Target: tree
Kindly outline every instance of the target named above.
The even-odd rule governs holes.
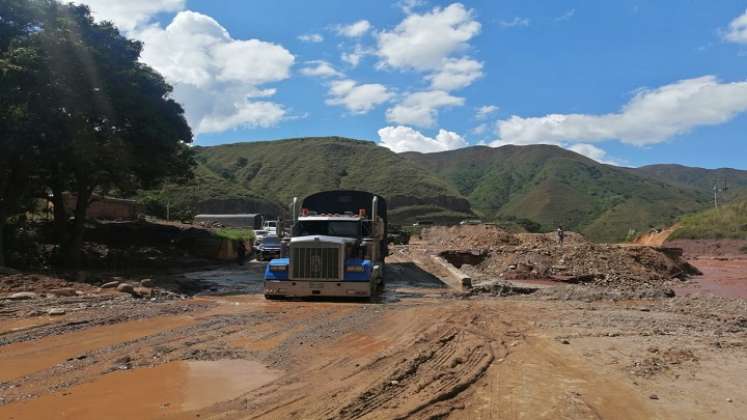
[[[38,111],[44,106],[44,99],[40,94],[41,71],[42,63],[41,53],[33,41],[34,33],[39,26],[35,17],[39,13],[41,2],[30,2],[22,0],[2,0],[0,4],[0,131],[0,202],[0,266],[5,264],[4,238],[8,218],[24,210],[33,194],[38,192],[41,187],[38,181],[37,171],[40,152],[47,138],[43,129],[43,121]]]
[[[3,0],[2,18],[0,22],[14,22],[13,27],[24,27],[16,16],[33,16],[27,31],[0,30],[24,39],[39,59],[35,76],[24,91],[41,100],[28,101],[27,112],[11,112],[20,107],[12,103],[0,112],[15,115],[15,121],[24,121],[19,127],[35,122],[31,127],[38,136],[38,147],[32,147],[18,135],[0,150],[12,159],[18,154],[28,154],[31,149],[36,160],[35,173],[52,192],[55,205],[55,221],[66,262],[73,266],[79,265],[86,211],[95,193],[130,193],[139,188],[152,187],[165,179],[188,177],[194,164],[192,151],[188,146],[193,137],[180,105],[170,98],[171,88],[159,74],[138,60],[143,46],[122,36],[111,23],[94,23],[87,6],[65,5],[49,0],[16,1]],[[70,222],[64,208],[62,194],[66,191],[73,193],[76,203]],[[34,4],[30,13],[20,13],[17,5],[24,3]],[[15,7],[5,7],[4,1],[8,1]],[[8,89],[14,90],[13,82],[8,82]]]
[[[130,193],[139,188],[152,187],[167,178],[189,176],[193,164],[192,153],[188,146],[193,137],[180,105],[170,98],[171,88],[157,72],[138,61],[142,48],[141,43],[124,38],[111,23],[95,24],[86,6],[59,6],[54,17],[58,24],[43,37],[49,61],[52,86],[60,86],[57,107],[67,111],[56,156],[47,161],[48,181],[57,203],[61,202],[62,189],[69,189],[76,198],[72,224],[64,220],[57,220],[58,226],[64,226],[63,249],[65,259],[72,267],[79,264],[86,212],[95,192],[105,193],[109,192]]]

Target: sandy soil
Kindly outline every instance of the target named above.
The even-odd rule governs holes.
[[[160,285],[201,284],[201,292],[185,299],[135,299],[124,293],[88,291],[81,296],[31,299],[22,301],[0,300],[0,419],[201,418],[236,419],[322,418],[589,419],[682,419],[742,419],[747,407],[747,305],[745,300],[713,297],[703,294],[665,299],[617,301],[570,301],[548,295],[498,297],[461,295],[448,288],[424,266],[399,255],[388,264],[386,292],[374,302],[346,301],[265,301],[260,292],[261,265],[223,268],[156,280]],[[50,307],[66,309],[63,316],[46,315]],[[727,269],[744,273],[741,266]],[[710,265],[701,267],[708,277]]]

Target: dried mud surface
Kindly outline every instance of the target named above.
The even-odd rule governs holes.
[[[385,419],[400,418],[511,419],[740,418],[747,408],[747,302],[707,295],[636,299],[582,299],[550,293],[502,297],[456,293],[443,285],[438,269],[410,259],[416,253],[401,247],[388,262],[386,292],[373,301],[319,300],[266,301],[261,294],[261,264],[253,263],[247,268],[229,267],[155,279],[156,287],[169,286],[173,292],[146,299],[106,289],[84,288],[81,295],[14,300],[7,299],[12,288],[0,293],[0,419],[66,418],[71,419],[127,418],[306,419]],[[180,295],[172,286],[182,284],[193,292]],[[50,308],[64,309],[64,315],[49,315]],[[560,288],[587,288],[594,286],[574,285]]]

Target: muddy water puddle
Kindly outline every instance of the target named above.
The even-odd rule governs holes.
[[[7,381],[41,370],[49,368],[72,357],[91,351],[118,343],[143,337],[164,330],[187,325],[193,322],[193,318],[189,316],[169,316],[142,320],[132,321],[110,326],[101,326],[63,335],[50,337],[40,340],[15,343],[2,347],[0,354],[0,382]]]
[[[747,259],[741,258],[729,259],[706,258],[689,261],[695,265],[704,275],[692,277],[685,285],[675,288],[675,292],[679,295],[710,295],[729,298],[740,298],[747,299]]]
[[[197,295],[226,294],[255,294],[262,293],[263,287],[264,270],[265,264],[258,262],[250,262],[243,266],[237,266],[214,270],[187,273],[183,276],[191,280],[198,281],[204,285],[204,290]]]
[[[142,368],[129,371],[119,371],[105,375],[94,381],[73,387],[63,392],[44,396],[36,399],[0,406],[0,419],[74,419],[78,420],[111,418],[124,419],[178,418],[188,412],[205,408],[220,402],[230,400],[269,383],[280,377],[281,371],[269,369],[260,363],[246,360],[221,360],[217,361],[189,361],[173,362],[151,368]]]

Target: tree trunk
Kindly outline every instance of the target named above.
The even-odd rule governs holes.
[[[52,198],[54,223],[56,238],[57,242],[62,246],[67,240],[67,231],[68,217],[65,208],[64,198],[62,189],[57,187],[52,187]]]
[[[74,211],[74,219],[68,235],[68,240],[64,250],[65,260],[65,264],[73,268],[79,268],[81,264],[81,251],[87,211],[92,193],[92,189],[83,187],[77,194],[77,200],[76,207]]]

